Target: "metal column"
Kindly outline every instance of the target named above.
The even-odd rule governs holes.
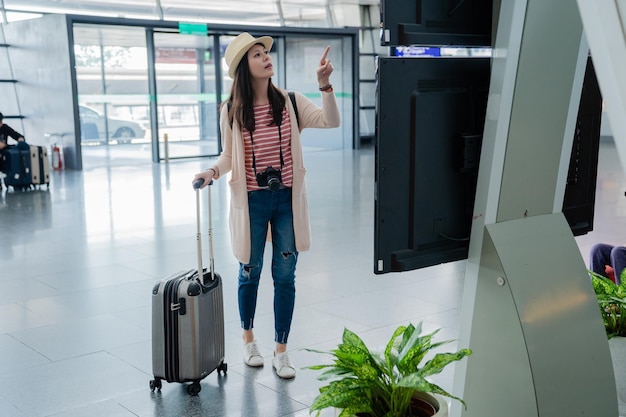
[[[469,346],[475,353],[456,368],[454,392],[467,402],[467,411],[453,403],[450,416],[479,417],[550,417],[577,416],[616,417],[618,413],[614,378],[607,340],[585,265],[571,231],[561,212],[569,159],[588,49],[576,2],[565,0],[503,0],[501,4],[476,198],[473,227],[466,276],[466,285],[462,309],[460,346]]]

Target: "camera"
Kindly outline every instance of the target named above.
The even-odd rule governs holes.
[[[279,189],[282,182],[282,175],[280,170],[276,169],[271,166],[269,166],[262,172],[256,174],[256,180],[259,187],[268,187],[272,191],[276,191]]]

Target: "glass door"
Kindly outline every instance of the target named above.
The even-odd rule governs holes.
[[[215,77],[214,37],[210,36],[202,36],[173,33],[154,32],[154,42],[157,116],[158,120],[159,156],[161,160],[170,159],[218,155],[218,119]]]
[[[80,123],[81,151],[83,166],[90,168],[115,164],[124,164],[151,161],[150,149],[144,145],[149,142],[150,134],[148,68],[145,30],[139,27],[75,24],[73,28],[79,115]]]

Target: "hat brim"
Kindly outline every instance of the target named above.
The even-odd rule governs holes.
[[[270,51],[273,44],[273,38],[268,36],[264,36],[257,38],[255,38],[244,44],[240,48],[238,52],[234,57],[228,69],[228,73],[231,78],[234,78],[235,73],[238,66],[240,62],[243,57],[253,45],[261,43],[264,46],[266,50]]]

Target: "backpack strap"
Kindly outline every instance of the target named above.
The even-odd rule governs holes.
[[[298,128],[299,126],[299,115],[297,106],[296,101],[295,94],[293,91],[289,91],[288,94],[293,106],[296,117]],[[230,113],[230,111],[232,104],[233,103],[229,100],[227,103],[227,108]]]
[[[296,117],[298,128],[299,126],[299,117],[298,110],[295,97],[295,93],[293,91],[289,91],[288,94],[293,106]]]

